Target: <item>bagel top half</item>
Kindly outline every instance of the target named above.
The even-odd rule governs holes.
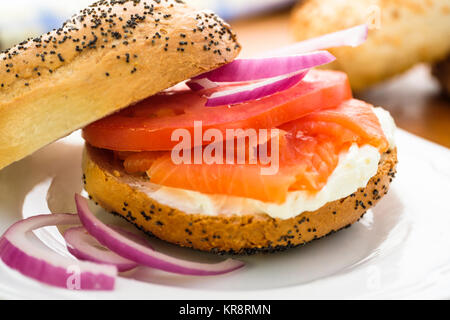
[[[36,38],[27,40],[12,48],[0,53],[0,169],[30,154],[40,148],[82,127],[183,81],[232,61],[240,51],[235,35],[227,24],[213,13],[192,9],[180,0],[103,0],[95,3],[65,22],[62,27]]]

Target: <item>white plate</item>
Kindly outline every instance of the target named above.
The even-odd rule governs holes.
[[[50,287],[24,277],[0,262],[0,298],[42,299],[254,299],[379,298],[450,298],[450,204],[450,151],[402,131],[398,131],[399,162],[398,174],[388,195],[358,223],[351,228],[303,247],[271,255],[260,255],[242,258],[248,264],[245,268],[228,275],[203,278],[180,276],[144,269],[128,273],[125,278],[119,278],[115,292],[85,292],[64,290]],[[82,141],[78,132],[65,139],[51,145],[20,162],[15,164],[0,172],[0,233],[4,233],[7,227],[19,219],[42,213],[55,212],[74,212],[73,194],[82,189],[80,164]],[[176,247],[154,240],[156,246],[175,255],[202,261],[217,261],[217,256]],[[61,236],[55,227],[39,230],[36,235],[51,248],[68,256]],[[135,278],[145,278],[147,282],[138,282]],[[112,219],[101,211],[102,216]]]

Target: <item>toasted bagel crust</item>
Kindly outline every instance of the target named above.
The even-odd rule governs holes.
[[[84,151],[83,166],[85,188],[92,198],[107,210],[123,217],[141,229],[163,240],[185,247],[219,253],[254,253],[259,251],[270,252],[305,244],[353,224],[387,192],[395,172],[397,158],[396,149],[382,155],[377,174],[371,179],[366,188],[361,189],[348,197],[337,201],[331,202],[314,212],[306,212],[296,217],[285,220],[272,218],[265,214],[253,215],[210,216],[198,214],[188,214],[158,203],[142,192],[130,186],[131,181],[144,178],[128,175],[121,169],[121,165],[112,157],[110,152],[87,146]]]
[[[0,54],[0,169],[28,155],[38,149],[88,124],[194,76],[232,61],[239,52],[240,48],[229,26],[213,13],[195,10],[187,6],[180,0],[145,1],[135,0],[108,0],[95,3],[70,19],[59,29],[50,32],[38,38],[28,40]]]

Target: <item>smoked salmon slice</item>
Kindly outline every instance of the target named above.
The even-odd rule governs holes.
[[[220,194],[257,199],[265,202],[280,203],[284,202],[289,191],[304,190],[314,193],[322,189],[338,163],[340,153],[347,151],[352,144],[374,146],[382,153],[388,149],[388,143],[371,105],[358,100],[352,99],[344,102],[335,108],[317,111],[296,120],[280,126],[281,131],[279,149],[279,167],[277,173],[273,175],[261,175],[261,168],[265,166],[261,163],[251,164],[176,164],[172,161],[170,152],[153,152],[137,153],[126,157],[124,164],[127,172],[147,172],[151,182],[159,185],[196,191],[208,194]]]

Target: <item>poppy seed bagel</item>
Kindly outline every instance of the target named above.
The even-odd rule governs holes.
[[[192,9],[179,0],[103,0],[93,4],[68,20],[62,27],[36,38],[27,40],[12,48],[0,53],[0,169],[21,159],[44,146],[70,133],[110,114],[155,94],[180,82],[233,61],[240,51],[240,46],[229,26],[213,13]]]
[[[111,152],[86,146],[83,157],[83,180],[85,188],[94,201],[110,212],[121,216],[142,230],[168,242],[184,247],[217,253],[250,254],[258,252],[271,252],[302,245],[351,225],[359,220],[369,208],[375,205],[387,192],[396,171],[397,157],[396,149],[387,152],[382,155],[377,174],[370,180],[366,187],[359,190],[347,197],[327,204],[314,212],[306,212],[288,220],[274,219],[265,214],[257,215],[212,216],[197,214],[188,214],[181,211],[158,203],[142,192],[131,186],[134,181],[145,180],[140,176],[132,176],[124,172],[123,167],[120,162],[114,159]]]

